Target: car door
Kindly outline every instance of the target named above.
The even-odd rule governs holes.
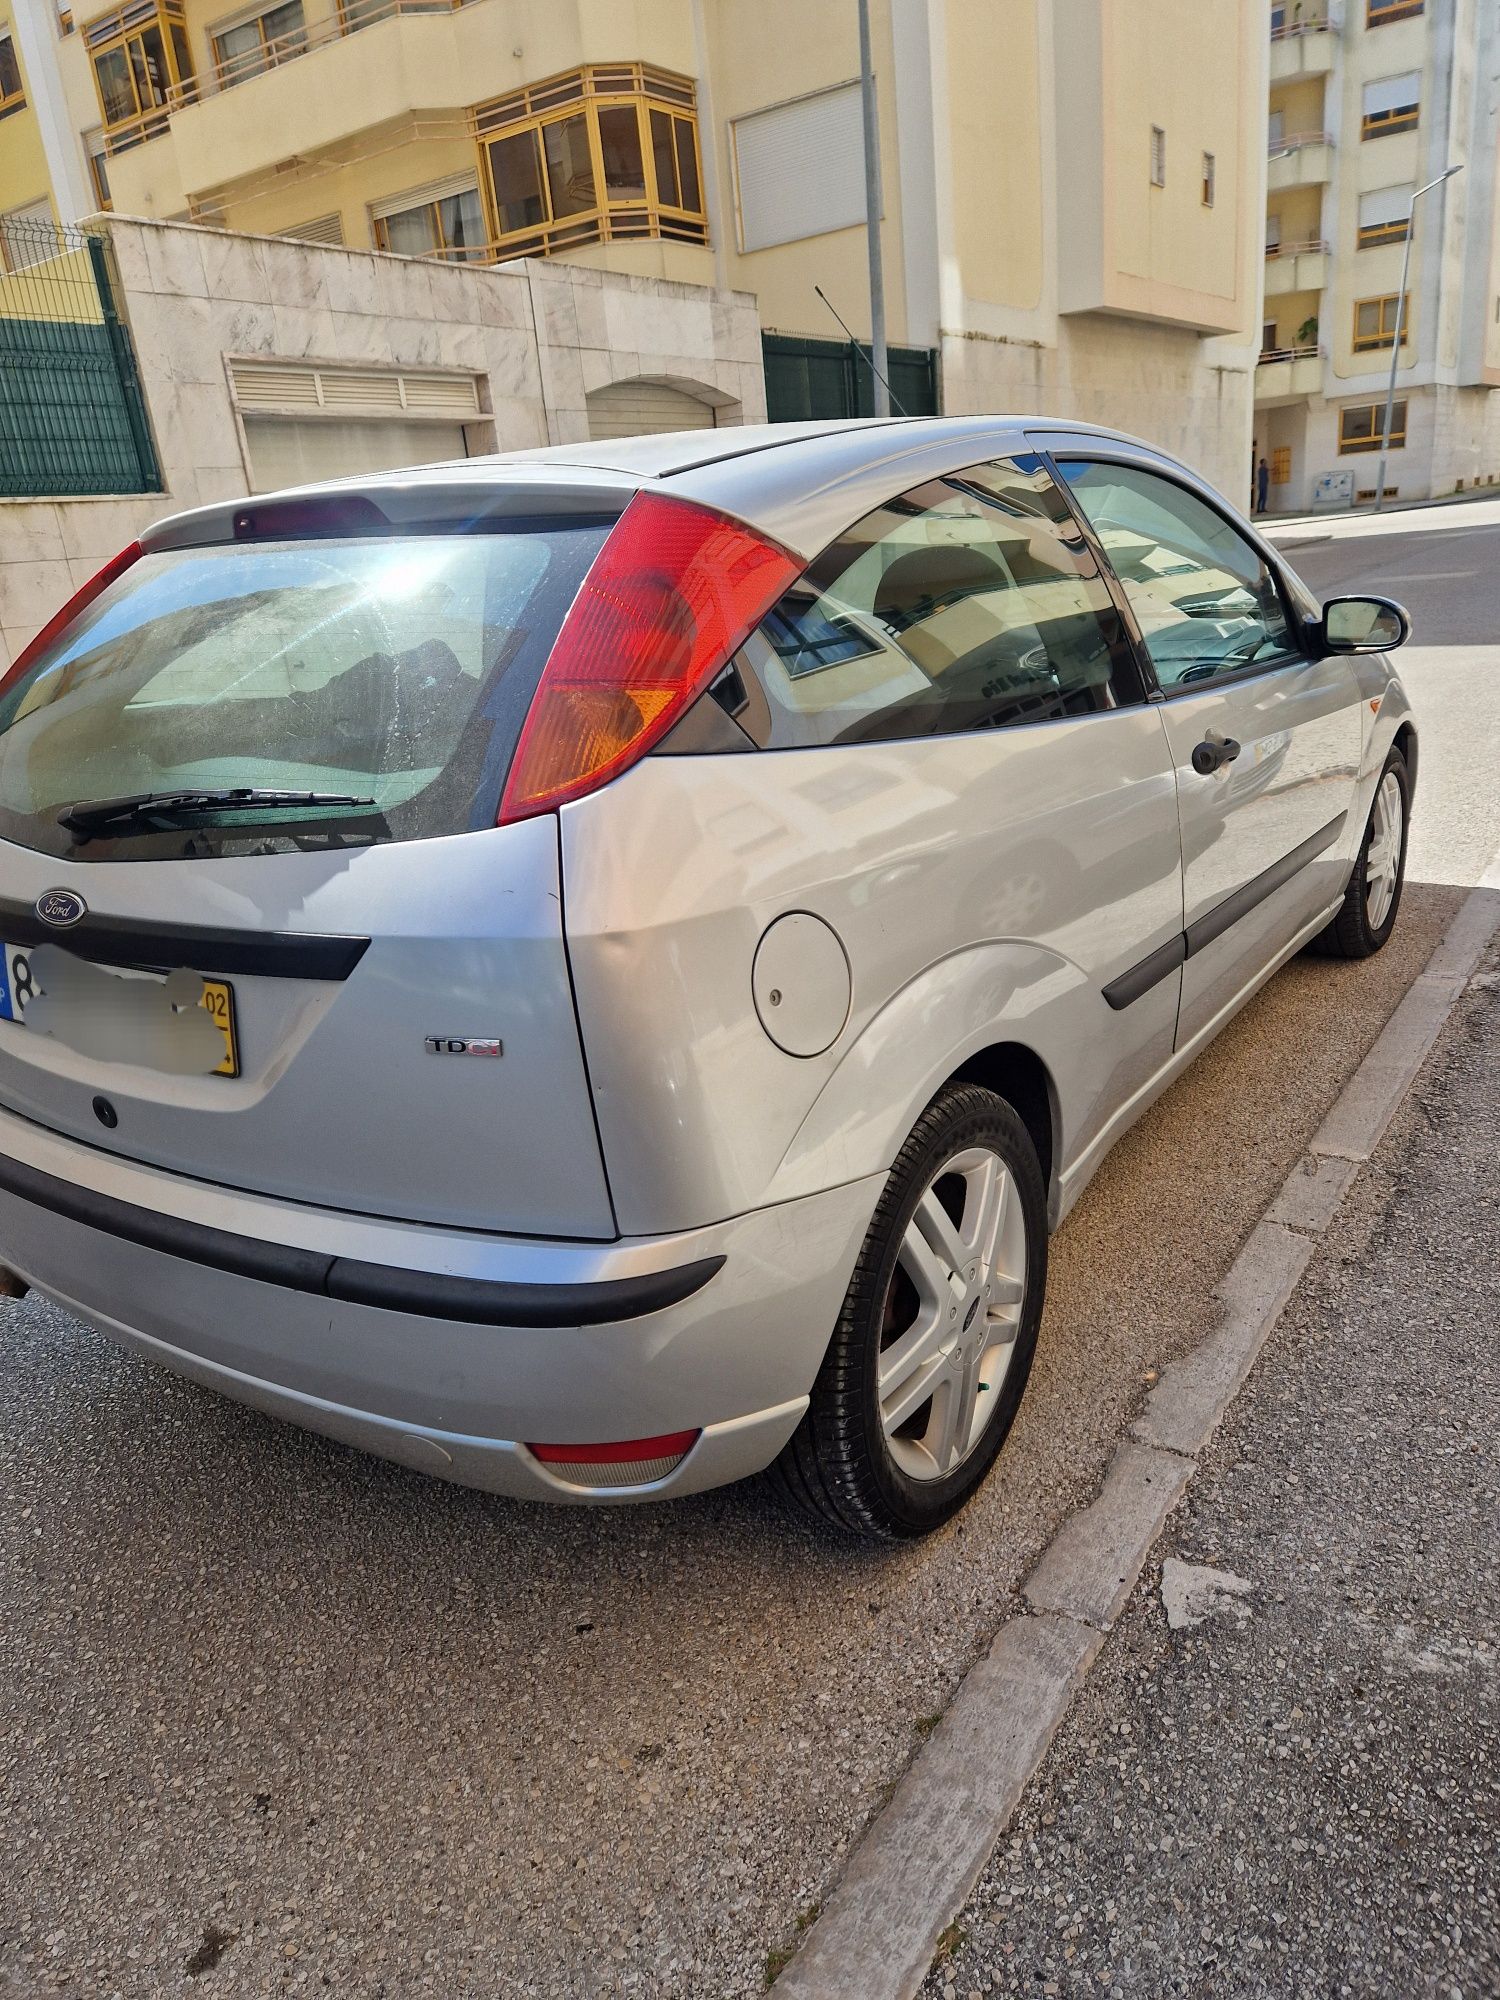
[[[1361,749],[1360,693],[1346,657],[1315,657],[1267,554],[1215,498],[1175,473],[1112,449],[1083,457],[1059,452],[1058,468],[1115,573],[1158,688],[1156,698],[1175,768],[1183,853],[1185,955],[1177,1045],[1182,1047],[1217,1021],[1299,932],[1337,901],[1347,874],[1352,834],[1348,819]]]

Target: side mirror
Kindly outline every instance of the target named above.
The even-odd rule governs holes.
[[[1381,597],[1349,595],[1332,598],[1324,604],[1321,625],[1321,643],[1327,653],[1360,653],[1389,651],[1403,644],[1410,635],[1410,619],[1404,608],[1393,600]]]

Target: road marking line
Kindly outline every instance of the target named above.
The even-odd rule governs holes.
[[[790,2000],[914,2000],[930,1969],[939,1939],[963,1908],[1147,1561],[1164,1524],[1190,1483],[1205,1448],[1274,1328],[1359,1170],[1383,1137],[1500,925],[1499,853],[1325,1118],[1314,1139],[1212,1294],[1224,1308],[1218,1325],[1188,1354],[1168,1366],[1115,1455],[1098,1498],[1063,1521],[1022,1587],[1023,1604],[1002,1624],[987,1654],[966,1675],[939,1725],[913,1759],[891,1800],[857,1844],[834,1891],[776,1986]]]

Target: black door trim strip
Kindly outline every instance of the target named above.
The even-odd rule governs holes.
[[[681,1303],[703,1288],[725,1263],[722,1256],[704,1258],[674,1269],[618,1279],[572,1284],[495,1281],[420,1271],[335,1256],[243,1236],[153,1211],[75,1185],[0,1155],[0,1191],[100,1232],[180,1259],[283,1288],[427,1318],[506,1327],[545,1328],[580,1327],[632,1319]]]
[[[368,937],[272,931],[259,932],[155,922],[87,913],[77,925],[62,930],[41,921],[32,904],[5,898],[0,899],[0,936],[5,942],[32,947],[55,943],[80,958],[107,965],[162,970],[188,969],[202,973],[339,981],[347,979],[369,947]]]
[[[1315,857],[1337,841],[1348,815],[1341,812],[1335,819],[1205,913],[1179,935],[1153,951],[1102,989],[1105,1002],[1115,1011],[1123,1010],[1220,936],[1292,878]]]

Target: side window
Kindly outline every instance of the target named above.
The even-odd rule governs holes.
[[[1129,599],[1161,686],[1166,690],[1233,672],[1254,670],[1300,653],[1275,578],[1253,545],[1213,508],[1170,479],[1127,465],[1071,460],[1059,467],[1081,508],[1098,535]]]
[[[1094,713],[1140,697],[1126,636],[1093,557],[1058,490],[1036,459],[992,462],[938,479],[894,498],[851,527],[817,559],[768,616],[741,655],[760,683],[766,703],[735,708],[740,720],[768,748],[941,735]]]

